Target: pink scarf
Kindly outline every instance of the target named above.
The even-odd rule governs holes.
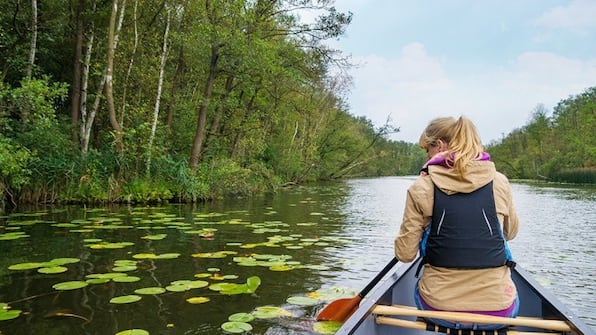
[[[433,165],[439,165],[448,168],[452,168],[451,164],[453,161],[454,153],[451,154],[450,159],[446,158],[447,151],[443,151],[436,154],[430,159],[425,163],[420,171],[420,176],[424,176],[428,175],[428,166]],[[491,157],[487,152],[483,152],[475,161],[490,161]]]

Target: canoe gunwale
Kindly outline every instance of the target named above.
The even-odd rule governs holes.
[[[358,309],[347,319],[339,330],[334,334],[339,335],[357,334],[355,335],[368,334],[376,334],[379,332],[371,332],[371,327],[376,328],[374,318],[371,314],[374,308],[378,304],[394,304],[394,301],[387,301],[392,299],[393,293],[392,288],[405,278],[409,276],[413,276],[421,259],[419,258],[410,263],[403,263],[399,262],[377,286],[362,300]],[[574,312],[549,291],[543,288],[538,282],[534,280],[530,273],[518,265],[512,271],[512,276],[518,287],[524,287],[525,292],[520,292],[520,300],[523,300],[523,295],[539,296],[542,308],[551,312],[552,316],[567,321],[570,325],[574,332],[563,334],[586,335],[596,335],[593,330],[580,319],[577,316]],[[420,335],[426,333],[426,331],[419,331]],[[533,292],[526,292],[529,290]]]
[[[334,335],[352,334],[365,320],[369,315],[370,317],[372,311],[382,297],[402,278],[407,271],[414,271],[420,261],[420,258],[410,263],[405,263],[399,262],[393,267],[397,269],[390,273],[370,292],[368,296],[364,297],[359,307],[342,326]]]

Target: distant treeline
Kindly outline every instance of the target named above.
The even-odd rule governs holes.
[[[258,0],[197,1],[143,0],[70,0],[27,1],[4,1],[0,17],[0,202],[5,203],[194,201],[232,194],[243,195],[273,190],[283,185],[356,176],[401,175],[415,173],[424,160],[425,154],[414,144],[388,140],[388,135],[398,130],[388,124],[377,129],[367,118],[352,116],[344,99],[350,83],[345,75],[350,60],[323,42],[340,37],[351,20],[351,13],[341,13],[331,6],[332,1]],[[311,8],[321,14],[309,24],[299,22],[298,13],[307,13]]]
[[[511,178],[540,179],[558,182],[562,182],[596,184],[596,87],[592,87],[579,94],[560,101],[551,114],[542,105],[538,105],[533,112],[531,120],[523,127],[515,130],[499,141],[488,146],[488,150],[496,163],[498,169],[506,174]]]

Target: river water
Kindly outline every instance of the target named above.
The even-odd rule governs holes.
[[[355,295],[393,256],[393,239],[399,228],[407,189],[415,177],[368,178],[290,188],[276,194],[246,199],[229,199],[197,206],[171,205],[156,207],[119,206],[96,208],[70,207],[29,209],[0,216],[0,302],[22,312],[18,317],[0,322],[0,334],[78,334],[111,335],[130,329],[143,329],[152,334],[225,334],[221,327],[233,313],[254,313],[265,305],[285,315],[262,315],[249,323],[253,329],[251,334],[312,334],[316,314],[334,294]],[[512,184],[516,206],[521,223],[520,232],[510,245],[516,261],[590,325],[596,327],[596,289],[593,278],[596,273],[596,189],[592,187],[565,186],[516,182]],[[64,272],[51,273],[47,266],[37,264],[59,258],[74,259],[63,265]],[[137,280],[94,282],[88,280],[107,273],[116,273]],[[69,290],[57,290],[54,285],[70,281],[90,281],[85,287]],[[234,294],[225,294],[215,289],[217,283],[231,283],[244,288]],[[114,303],[112,298],[137,294],[139,301],[123,304]],[[172,283],[184,280],[202,283],[198,286],[181,289],[172,288]],[[136,294],[136,290],[145,288],[167,288],[164,293]],[[254,291],[242,292],[256,276],[261,283]],[[320,298],[314,305],[304,303],[304,298]]]

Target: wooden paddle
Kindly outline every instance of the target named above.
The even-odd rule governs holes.
[[[372,280],[357,296],[350,298],[343,298],[335,300],[325,307],[317,316],[317,321],[338,321],[343,322],[357,309],[362,298],[368,294],[389,271],[397,264],[398,260],[394,257]]]

